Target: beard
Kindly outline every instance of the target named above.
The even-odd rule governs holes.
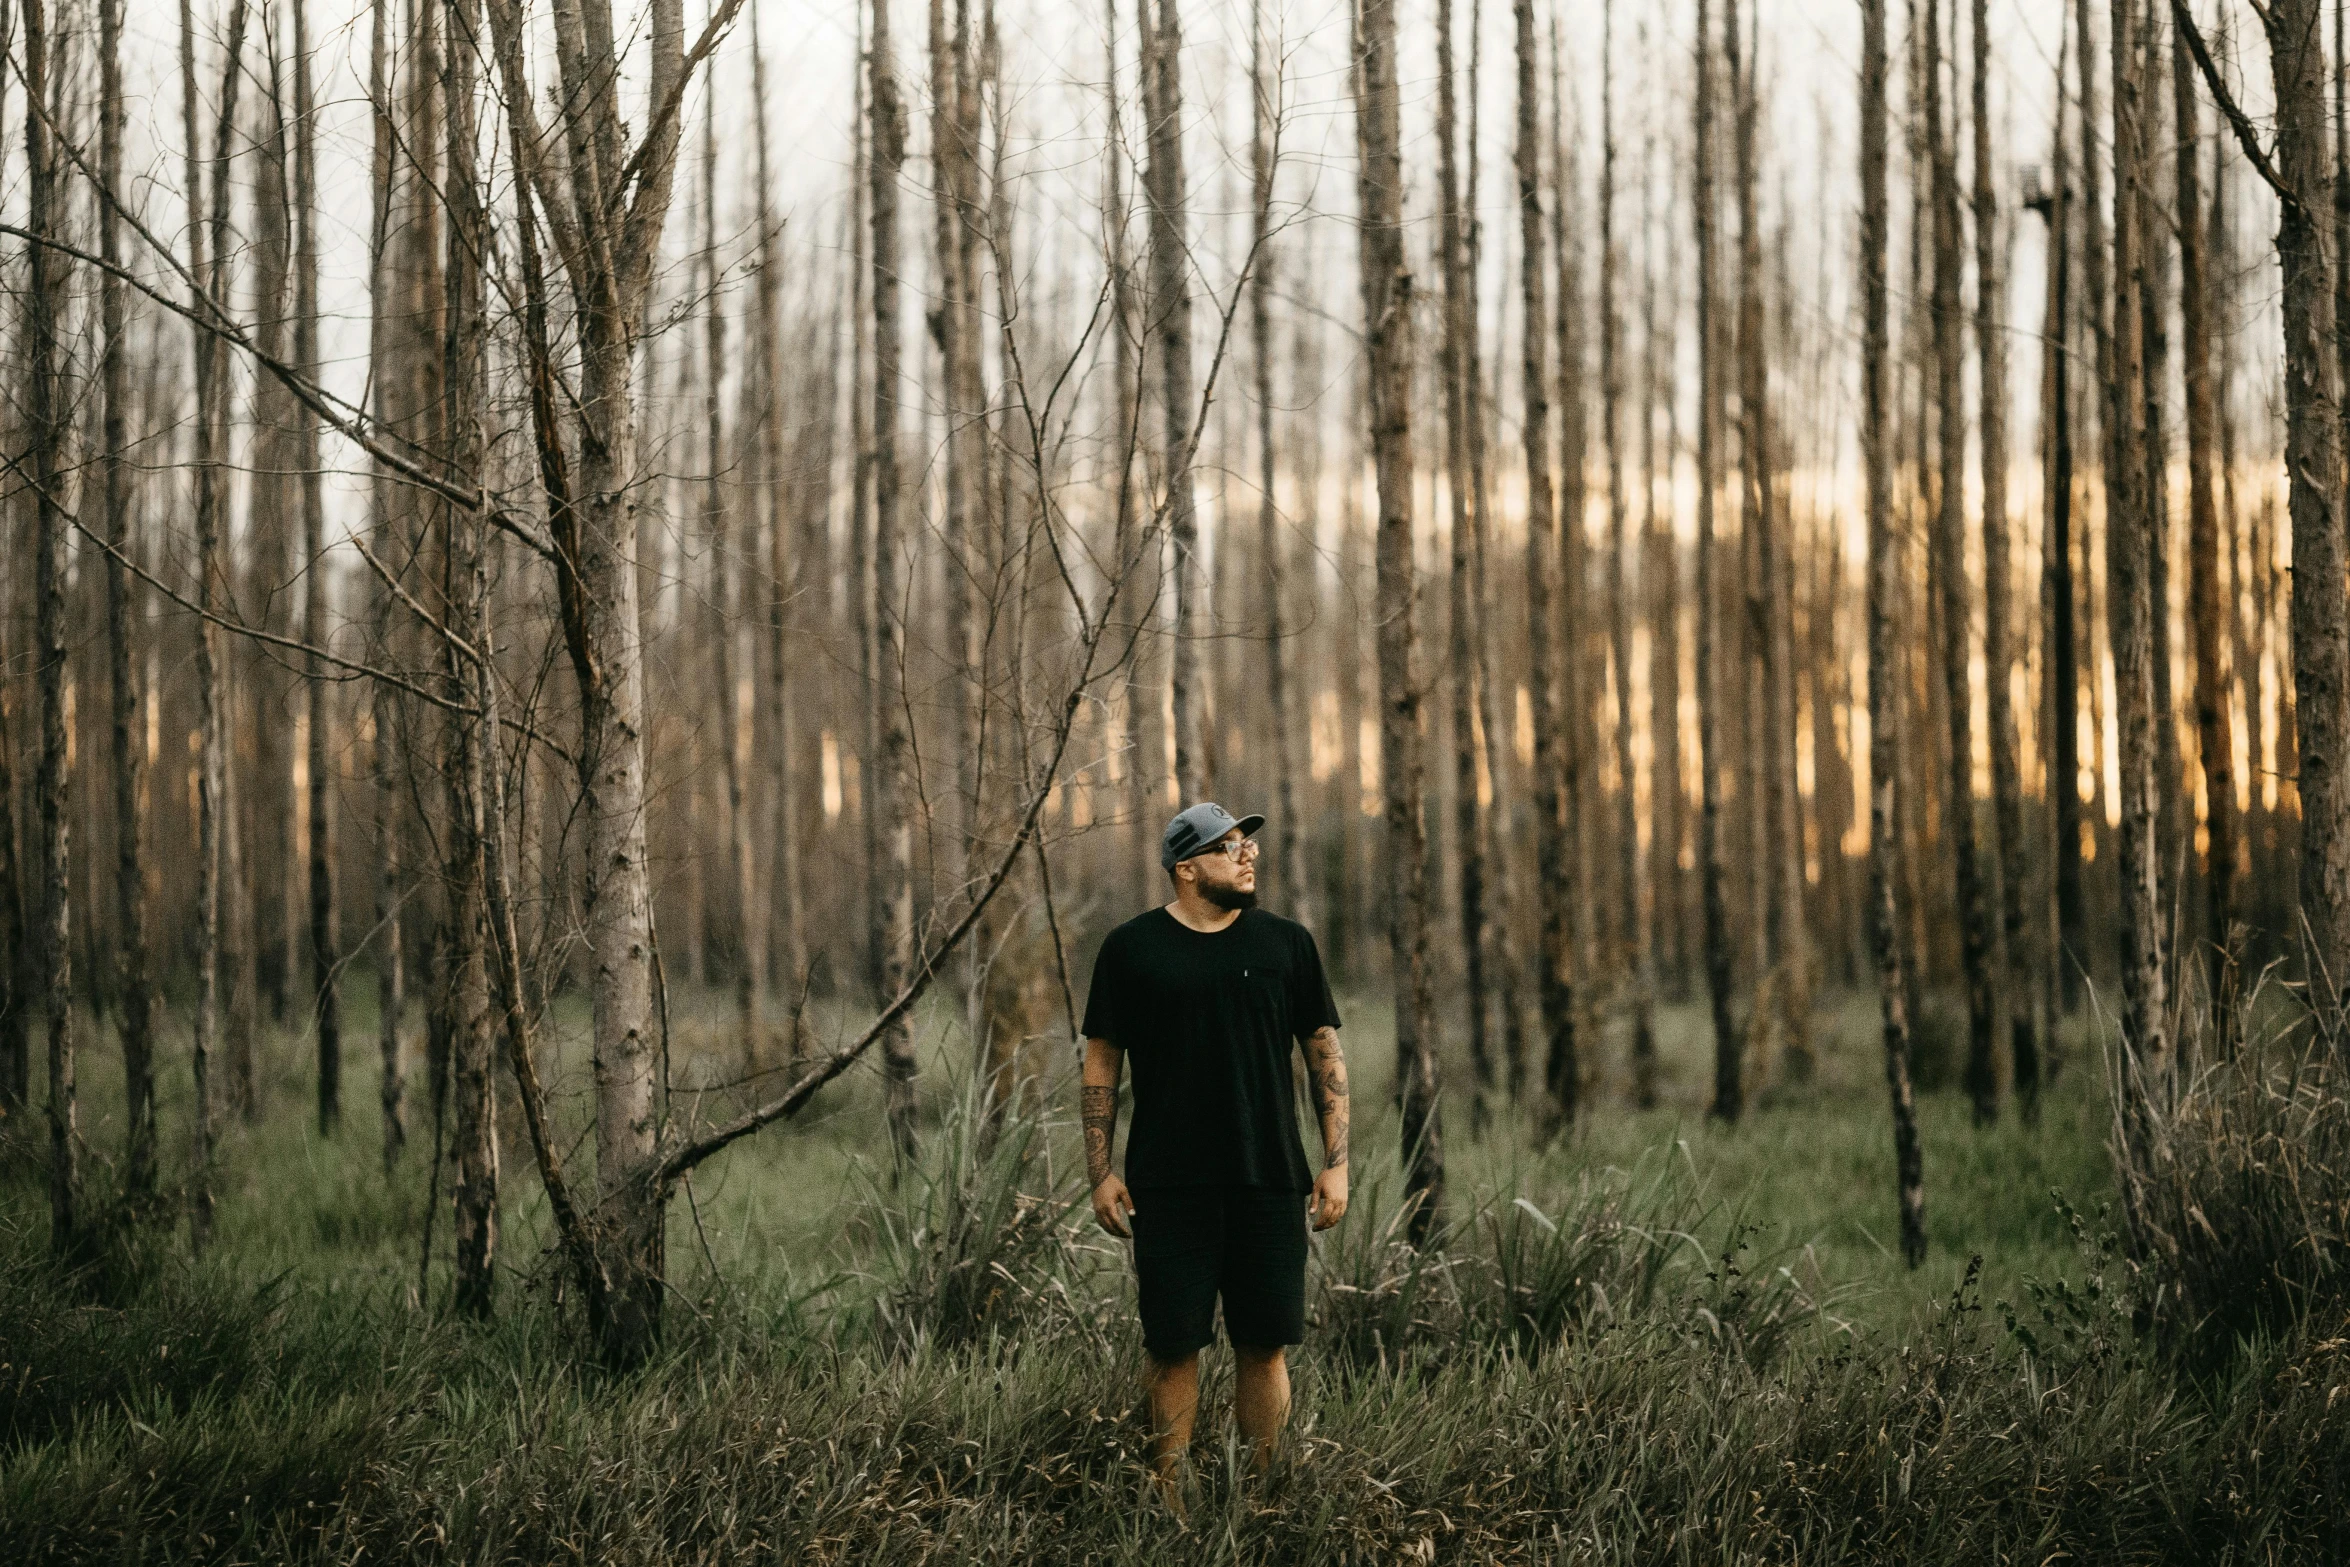
[[[1258,896],[1254,890],[1244,891],[1234,887],[1219,887],[1202,884],[1201,894],[1204,899],[1219,908],[1230,911],[1245,911],[1258,906]]]

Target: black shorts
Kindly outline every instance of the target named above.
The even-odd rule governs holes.
[[[1133,1193],[1134,1257],[1145,1346],[1152,1358],[1165,1364],[1189,1356],[1213,1341],[1216,1304],[1221,1296],[1226,1338],[1238,1347],[1273,1348],[1302,1343],[1308,1226],[1304,1194],[1284,1189],[1230,1186],[1144,1189]]]

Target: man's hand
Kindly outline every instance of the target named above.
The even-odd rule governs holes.
[[[1126,1219],[1136,1210],[1128,1189],[1120,1176],[1113,1173],[1106,1176],[1094,1187],[1091,1200],[1094,1216],[1105,1231],[1120,1238],[1132,1239]],[[1341,1210],[1344,1205],[1344,1171],[1339,1173]]]
[[[1323,1169],[1316,1178],[1308,1206],[1313,1229],[1317,1232],[1329,1229],[1342,1219],[1349,1205],[1349,1182],[1347,1165],[1341,1164]]]

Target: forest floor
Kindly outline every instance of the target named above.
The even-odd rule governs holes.
[[[1448,1100],[1449,1228],[1432,1251],[1402,1244],[1389,1025],[1376,999],[1342,996],[1357,1101],[1355,1211],[1315,1247],[1308,1342],[1295,1356],[1294,1441],[1255,1478],[1230,1440],[1228,1365],[1211,1353],[1184,1519],[1154,1500],[1139,1468],[1138,1347],[1124,1257],[1084,1213],[1068,1082],[991,1144],[962,1112],[972,1074],[942,1007],[923,1015],[927,1148],[920,1170],[890,1179],[874,1071],[857,1069],[808,1110],[706,1165],[672,1215],[668,1343],[653,1366],[611,1376],[584,1363],[520,1126],[510,1126],[497,1321],[473,1325],[448,1316],[445,1213],[420,1285],[431,1104],[414,1088],[408,1158],[383,1175],[366,987],[354,986],[342,1135],[317,1133],[297,1036],[268,1042],[263,1112],[225,1138],[216,1241],[202,1260],[130,1227],[104,1267],[66,1278],[49,1266],[38,1113],[0,1131],[0,1561],[1314,1561],[2345,1560],[2338,1498],[2350,1492],[2350,1323],[2314,1321],[2186,1363],[2132,1326],[2144,1298],[2108,1236],[2116,1189],[2102,1053],[2076,1037],[2038,1115],[1978,1129],[1955,1091],[1921,1099],[1929,1259],[1901,1265],[1874,998],[1843,994],[1823,1005],[1810,1074],[1768,1086],[1735,1129],[1706,1121],[1712,1066],[1700,1008],[1660,1010],[1661,1109],[1626,1111],[1616,1033],[1598,1042],[1595,1105],[1572,1136],[1546,1144],[1515,1110],[1474,1131],[1465,1091]],[[671,1040],[678,1083],[719,1083],[739,1069],[722,996],[679,995]],[[111,1183],[120,1091],[107,1041],[85,1038],[82,1095],[95,1190]],[[583,1020],[559,1008],[549,1062],[568,1128],[585,1128]],[[184,1069],[165,1086],[164,1149],[173,1170],[187,1150]],[[676,1095],[673,1114],[717,1116],[747,1089]],[[816,1009],[819,1044],[855,1020]]]

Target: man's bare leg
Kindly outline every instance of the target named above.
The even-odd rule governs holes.
[[[1154,1475],[1163,1495],[1180,1514],[1182,1507],[1178,1486],[1179,1467],[1190,1445],[1198,1403],[1199,1355],[1196,1351],[1180,1359],[1164,1363],[1146,1356],[1146,1384],[1151,1432],[1151,1458]]]
[[[1290,1385],[1283,1348],[1264,1349],[1235,1346],[1236,1371],[1235,1416],[1240,1436],[1252,1446],[1252,1468],[1262,1473],[1278,1447],[1289,1411]]]

